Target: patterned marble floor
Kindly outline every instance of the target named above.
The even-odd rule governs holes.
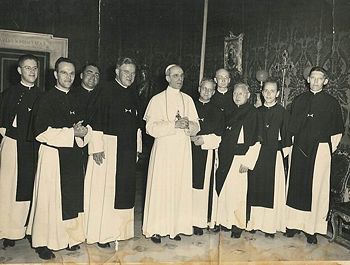
[[[315,245],[308,245],[303,234],[297,235],[293,238],[286,238],[279,232],[274,239],[266,238],[260,231],[254,234],[243,232],[241,239],[232,239],[229,232],[212,233],[206,230],[203,236],[182,236],[182,241],[175,241],[165,237],[160,244],[155,244],[142,236],[141,229],[143,187],[144,179],[139,176],[135,212],[135,238],[119,243],[117,252],[113,243],[110,249],[101,249],[94,245],[81,244],[81,249],[75,252],[71,252],[64,250],[55,252],[56,258],[50,261],[41,261],[25,239],[16,242],[16,246],[12,248],[0,249],[0,264],[20,264],[29,263],[34,264],[39,263],[62,264],[70,263],[79,264],[168,264],[174,263],[179,264],[257,264],[261,265],[274,264],[350,264],[350,251],[335,243],[329,243],[327,238],[318,235],[319,244]]]

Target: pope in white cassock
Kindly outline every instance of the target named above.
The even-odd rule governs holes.
[[[192,235],[192,172],[191,143],[190,136],[194,136],[199,130],[198,115],[193,101],[190,96],[179,91],[183,87],[184,73],[180,66],[176,65],[170,65],[165,69],[166,79],[169,84],[166,90],[154,96],[150,101],[145,113],[146,129],[147,133],[155,138],[150,157],[145,201],[143,225],[143,234],[155,243],[161,243],[161,237],[169,235],[171,239],[177,240],[181,240],[180,234]]]

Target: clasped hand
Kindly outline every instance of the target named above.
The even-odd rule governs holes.
[[[189,127],[189,121],[188,117],[182,117],[175,121],[175,128],[186,129],[190,128]]]
[[[196,135],[198,136],[193,136],[192,135],[191,140],[196,146],[200,146],[204,144],[204,141],[202,136],[200,135]]]
[[[75,137],[85,137],[88,131],[88,129],[84,126],[82,125],[83,121],[81,120],[82,121],[77,122],[79,123],[73,124],[74,134]]]
[[[98,152],[100,153],[95,153],[93,154],[93,158],[97,165],[101,165],[103,163],[103,159],[105,159],[105,153],[103,152]]]

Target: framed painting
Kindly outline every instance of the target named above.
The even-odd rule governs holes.
[[[238,72],[241,76],[242,72],[242,55],[243,33],[242,33],[237,36],[233,35],[231,31],[229,36],[225,37],[224,42],[224,68],[231,72]]]

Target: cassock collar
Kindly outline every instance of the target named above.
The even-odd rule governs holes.
[[[274,107],[277,103],[277,102],[278,101],[274,102],[275,103],[270,106],[266,105],[266,101],[264,104],[265,107],[270,108]]]
[[[61,88],[60,88],[57,86],[55,86],[56,89],[60,91],[66,93],[64,94],[69,94],[67,93],[71,90],[65,90]]]
[[[237,107],[237,109],[242,109],[250,105],[248,102],[248,101],[242,105],[238,106],[235,104]]]
[[[217,92],[223,95],[224,95],[228,92],[228,88],[225,88],[227,89],[223,92],[218,89],[220,88],[217,88]]]
[[[115,80],[118,84],[124,88],[127,88],[127,86],[123,85],[116,77]]]
[[[317,91],[312,91],[310,88],[310,92],[315,95],[320,92],[324,90],[322,89],[321,89]]]
[[[91,89],[84,86],[82,82],[81,84],[81,87],[89,92],[93,91],[95,89]]]
[[[168,86],[166,90],[170,93],[171,93],[175,94],[180,93],[180,89],[176,89],[169,86]]]
[[[29,89],[30,90],[33,86],[34,88],[34,84],[33,84],[29,86],[25,84],[21,81],[20,80],[21,85]]]
[[[198,101],[202,103],[204,105],[210,102],[210,100],[206,102],[201,101],[201,99],[198,99]]]

